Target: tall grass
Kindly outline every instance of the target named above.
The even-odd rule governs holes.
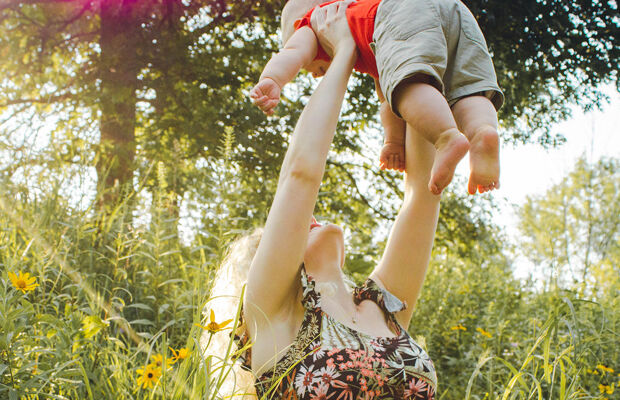
[[[199,342],[203,308],[209,299],[210,282],[224,252],[229,236],[225,227],[208,238],[198,234],[190,246],[179,240],[176,228],[178,221],[167,217],[165,204],[155,204],[151,209],[153,217],[148,225],[136,226],[125,204],[104,217],[89,210],[80,211],[70,208],[62,197],[53,194],[36,197],[14,191],[7,185],[0,201],[0,399],[216,399],[218,386],[230,371],[232,345],[222,360],[201,353]],[[447,327],[436,336],[427,335],[431,356],[437,359],[440,381],[438,399],[613,399],[618,393],[618,306],[617,296],[598,302],[580,299],[576,294],[559,291],[551,293],[522,296],[521,305],[511,311],[494,306],[483,310],[468,310],[475,318],[498,321],[492,337],[476,337],[475,329],[450,331],[451,315],[436,308],[434,327]],[[161,374],[149,387],[139,383],[140,371],[153,364],[156,354],[162,357]],[[25,292],[17,290],[7,274],[29,272],[39,286]],[[439,282],[447,297],[472,296],[470,292]],[[429,302],[432,295],[427,289],[421,302]],[[186,349],[187,358],[175,357],[180,349]],[[463,282],[474,284],[466,275]],[[166,359],[176,361],[168,367]]]
[[[529,339],[530,345],[523,348],[510,358],[494,355],[488,350],[481,355],[468,381],[464,399],[482,398],[473,393],[474,381],[479,380],[486,381],[490,388],[483,398],[520,399],[556,399],[560,400],[577,399],[600,399],[611,398],[618,381],[612,368],[605,366],[618,361],[616,349],[607,347],[611,343],[605,343],[605,335],[612,332],[610,339],[617,335],[613,331],[605,332],[603,325],[598,328],[587,320],[582,320],[584,310],[579,310],[568,297],[559,296],[552,298],[550,315],[543,325],[537,328],[537,333]],[[597,303],[583,302],[582,306],[600,307]],[[596,354],[606,348],[612,352],[609,354]]]
[[[89,211],[68,210],[65,202],[57,197],[30,199],[26,196],[3,195],[0,199],[0,261],[2,268],[0,291],[0,398],[113,398],[118,399],[167,397],[179,372],[197,369],[201,362],[196,341],[201,332],[193,324],[201,321],[201,309],[207,298],[210,278],[217,261],[212,256],[217,251],[200,245],[189,247],[182,245],[176,236],[166,231],[170,221],[158,219],[149,226],[136,228],[123,205],[104,217]],[[137,383],[137,370],[152,362],[151,356],[159,354],[168,359],[173,358],[170,349],[189,349],[190,356],[170,368],[162,368],[162,376],[152,389],[143,390]],[[8,278],[8,272],[27,272],[36,277],[39,286],[25,293],[17,290]],[[191,385],[193,391],[200,390],[199,386]]]

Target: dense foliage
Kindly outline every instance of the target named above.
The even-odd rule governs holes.
[[[66,198],[53,191],[38,194],[5,182],[5,191],[0,200],[0,327],[0,398],[117,398],[212,398],[222,369],[211,369],[199,350],[198,339],[204,328],[225,329],[232,327],[215,314],[213,326],[201,312],[209,297],[209,285],[229,240],[252,222],[234,216],[238,197],[246,190],[233,172],[239,167],[230,161],[216,164],[224,180],[217,207],[217,223],[187,242],[180,240],[173,223],[166,219],[164,195],[150,207],[151,220],[141,225],[131,221],[121,207],[110,216],[71,208]],[[587,270],[584,258],[575,258],[561,267],[575,269],[582,281],[547,279],[547,267],[531,247],[538,239],[535,227],[561,226],[564,215],[550,202],[560,191],[553,187],[543,198],[531,199],[522,209],[523,234],[513,248],[524,250],[540,265],[541,278],[531,281],[518,281],[511,274],[516,255],[498,230],[492,227],[484,213],[462,206],[473,224],[462,232],[479,231],[474,243],[466,234],[448,234],[451,242],[441,242],[449,227],[441,227],[429,274],[409,332],[430,352],[438,370],[440,399],[612,399],[618,385],[618,353],[620,269],[620,245],[617,215],[620,191],[609,189],[586,198],[592,213],[575,215],[574,223],[587,226],[606,222],[604,254],[598,240],[573,242],[570,247],[574,254],[585,255],[590,245],[595,244],[598,254],[590,257]],[[610,187],[619,183],[618,160],[607,160],[591,166],[582,161],[559,186],[576,193],[600,176]],[[356,279],[369,272],[382,245],[353,243],[374,257],[349,256],[347,267]],[[165,172],[160,170],[158,190],[165,191]],[[540,221],[532,222],[527,212],[536,207]],[[459,198],[450,193],[447,203]],[[570,235],[572,224],[561,234]],[[560,254],[555,263],[565,262]],[[571,195],[576,205],[581,200]]]
[[[219,374],[199,352],[196,340],[207,322],[200,313],[209,296],[210,283],[231,239],[263,223],[271,203],[288,136],[316,81],[301,74],[287,90],[274,118],[265,118],[247,99],[247,92],[278,45],[279,1],[179,0],[0,0],[0,236],[0,398],[128,398],[212,398]],[[523,236],[512,248],[489,219],[490,199],[466,197],[463,182],[454,182],[443,200],[432,265],[410,332],[425,343],[438,368],[441,399],[611,398],[618,385],[618,350],[619,232],[618,160],[608,160],[596,165],[579,164],[571,175],[542,198],[531,198],[520,211]],[[563,138],[549,127],[567,116],[570,103],[591,107],[604,101],[599,84],[618,83],[617,3],[613,1],[522,0],[514,2],[467,0],[487,38],[507,102],[500,115],[504,140],[557,145]],[[402,198],[400,176],[377,169],[381,134],[376,122],[377,104],[370,80],[357,74],[352,79],[315,213],[347,227],[347,269],[357,281],[367,274],[381,254],[389,225]],[[531,282],[517,281],[511,274],[516,258],[525,255],[537,268]],[[213,327],[223,322],[216,314]]]
[[[278,107],[277,118],[267,119],[247,101],[247,93],[269,56],[280,47],[277,32],[282,1],[174,0],[7,0],[0,3],[0,111],[4,111],[0,126],[6,132],[51,128],[55,137],[43,157],[32,157],[14,141],[3,143],[22,157],[20,164],[3,165],[2,172],[11,175],[20,165],[47,168],[70,164],[75,175],[84,164],[96,169],[100,206],[116,204],[122,190],[130,192],[135,174],[151,189],[155,181],[150,165],[161,160],[174,169],[168,190],[181,198],[193,187],[197,161],[217,156],[217,145],[227,130],[232,130],[237,146],[234,157],[244,166],[240,171],[258,187],[263,180],[275,179],[274,167],[280,163],[287,136],[301,108],[300,95],[308,94],[314,81],[300,78],[286,100]],[[505,91],[507,101],[501,112],[504,138],[511,141],[536,141],[551,146],[562,140],[561,133],[549,131],[553,123],[569,115],[569,104],[578,103],[588,108],[605,100],[598,88],[603,83],[618,83],[617,68],[619,62],[617,8],[616,1],[566,0],[522,0],[513,2],[470,0],[465,1],[478,19],[494,57],[500,85]],[[359,141],[360,134],[370,138],[371,164],[357,163],[345,167],[354,172],[345,175],[340,167],[327,171],[330,176],[357,181],[360,174],[371,174],[377,170],[378,136],[365,129],[376,124],[377,104],[370,79],[360,77],[351,84],[351,96],[334,149],[341,155],[353,154],[358,158],[367,153]],[[390,179],[380,190],[392,191]],[[359,192],[353,198],[365,201]],[[173,162],[183,157],[185,164]]]

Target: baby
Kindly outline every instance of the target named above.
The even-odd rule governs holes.
[[[381,102],[380,117],[385,133],[384,143],[380,157],[381,168],[403,171],[405,167],[405,129],[407,123],[436,147],[436,153],[428,187],[433,194],[440,194],[451,181],[458,162],[470,151],[470,174],[468,188],[469,194],[482,193],[499,187],[499,143],[496,111],[503,103],[503,94],[498,86],[494,69],[484,38],[471,12],[458,0],[359,0],[353,3],[343,2],[350,29],[358,49],[358,57],[354,67],[357,71],[370,74],[374,79],[378,96]],[[312,28],[311,16],[315,6],[323,6],[334,2],[322,3],[316,0],[290,0],[283,9],[282,22],[283,49],[271,58],[264,69],[258,83],[250,92],[251,99],[265,114],[271,115],[278,102],[282,88],[303,68],[316,77],[322,76],[329,66],[331,58],[319,42]]]

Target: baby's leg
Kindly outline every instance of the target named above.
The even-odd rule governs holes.
[[[459,131],[451,110],[442,93],[430,84],[418,81],[401,82],[395,90],[394,97],[394,104],[405,121],[409,124],[427,140],[434,145],[437,151],[435,157],[428,186],[430,191],[435,194],[440,194],[443,190],[452,180],[456,166],[469,150],[469,140]]]
[[[470,194],[480,193],[499,188],[499,139],[497,131],[497,116],[495,108],[489,99],[483,96],[470,96],[461,99],[454,104],[452,108],[454,117],[460,129],[467,137],[470,143],[470,176],[468,186],[468,190]]]

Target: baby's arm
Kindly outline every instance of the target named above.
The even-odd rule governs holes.
[[[380,117],[384,130],[384,145],[381,151],[380,158],[381,169],[392,169],[400,171],[404,171],[405,167],[405,136],[406,122],[394,114],[384,96],[379,83],[375,78],[375,86],[380,102]]]
[[[318,44],[316,36],[312,29],[308,25],[296,30],[287,42],[282,50],[273,56],[265,67],[260,77],[258,84],[251,90],[250,95],[252,100],[265,114],[269,115],[273,114],[273,110],[279,101],[280,93],[284,85],[291,81],[297,74],[301,68],[309,64],[316,57],[318,50]]]

